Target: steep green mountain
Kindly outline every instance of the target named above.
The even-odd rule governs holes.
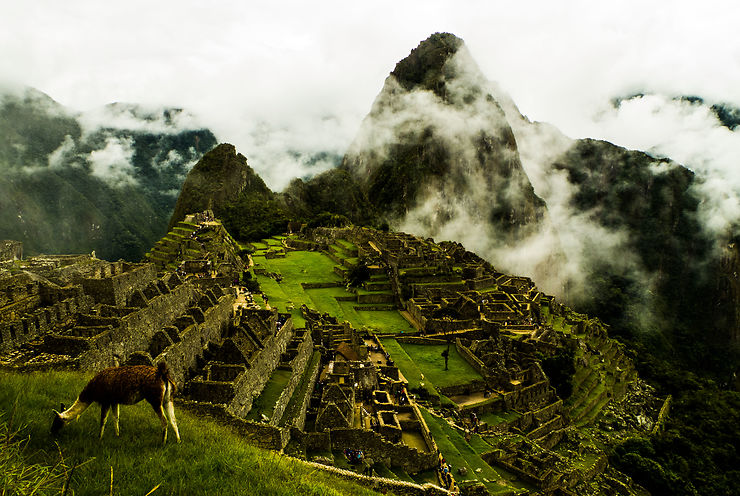
[[[712,370],[723,370],[727,365],[725,352],[728,348],[730,336],[724,326],[729,309],[719,306],[718,282],[720,266],[713,240],[702,227],[697,214],[700,199],[694,188],[697,179],[691,171],[669,160],[654,158],[642,152],[627,150],[607,142],[591,140],[579,140],[551,165],[556,170],[565,171],[574,191],[569,205],[596,224],[613,232],[625,233],[624,246],[630,250],[635,265],[624,265],[624,258],[593,257],[584,267],[592,297],[580,299],[581,308],[602,318],[614,326],[614,331],[634,339],[642,337],[644,333],[659,333],[665,337],[670,347],[663,352],[672,353],[678,352],[695,367]]]
[[[73,113],[46,95],[31,88],[23,88],[0,94],[0,238],[22,240],[26,254],[96,252],[99,256],[112,259],[138,260],[164,232],[179,189],[189,168],[201,155],[215,144],[215,138],[210,131],[189,125],[185,114],[179,109],[160,109],[146,110],[136,105],[114,104],[85,114]]]
[[[322,173],[306,181],[299,179],[293,180],[281,195],[281,199],[285,205],[286,210],[291,213],[292,218],[304,220],[311,222],[320,222],[319,216],[329,214],[336,214],[344,216],[358,224],[365,225],[374,225],[379,221],[378,209],[370,202],[366,193],[352,175],[344,169],[338,168]]]
[[[217,217],[222,219],[226,228],[238,238],[248,240],[257,239],[285,230],[287,220],[276,194],[272,192],[248,164],[245,156],[237,152],[232,144],[221,144],[203,156],[187,175],[170,221],[170,230],[189,213],[202,211],[208,209],[213,211]]]

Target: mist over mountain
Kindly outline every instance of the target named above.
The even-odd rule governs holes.
[[[480,229],[490,238],[508,246],[545,225],[545,203],[536,195],[519,159],[516,141],[502,108],[485,86],[485,80],[461,40],[453,35],[437,33],[423,42],[398,64],[388,77],[343,161],[342,167],[351,173],[367,193],[369,199],[395,227],[436,237],[458,239],[461,230]],[[471,243],[478,250],[480,243]]]
[[[687,354],[686,358],[699,367],[722,368],[729,365],[716,350],[729,351],[740,335],[737,309],[740,301],[737,272],[730,270],[737,255],[731,203],[737,196],[712,196],[711,176],[693,171],[659,154],[626,149],[602,140],[568,138],[551,125],[531,121],[521,114],[512,99],[482,75],[460,38],[439,32],[422,43],[390,73],[340,166],[308,179],[294,179],[281,194],[262,187],[257,195],[244,193],[221,209],[235,235],[246,239],[281,231],[290,219],[315,225],[344,223],[380,226],[384,224],[423,236],[460,241],[503,270],[531,276],[542,289],[614,326],[613,332],[633,340],[647,335]],[[707,330],[706,338],[694,343],[691,337],[699,326]]]
[[[186,174],[203,153],[215,145],[216,139],[210,131],[200,128],[188,114],[179,109],[153,108],[117,103],[85,113],[78,113],[64,107],[46,95],[31,88],[5,88],[0,100],[0,238],[22,240],[26,254],[96,252],[99,256],[110,259],[138,260],[165,231],[169,217]]]

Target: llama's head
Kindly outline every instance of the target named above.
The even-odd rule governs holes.
[[[51,426],[51,433],[56,434],[66,423],[65,419],[64,419],[59,411],[53,409],[53,414],[54,414]],[[60,407],[61,412],[66,410],[65,405],[62,403]]]

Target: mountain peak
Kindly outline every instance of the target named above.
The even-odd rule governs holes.
[[[422,86],[426,89],[434,90],[443,73],[444,66],[447,62],[464,44],[463,40],[450,33],[435,33],[423,41],[405,58],[399,62],[391,73],[402,86],[409,91],[412,87]]]
[[[236,201],[244,190],[260,197],[269,197],[273,194],[261,179],[247,163],[246,157],[237,151],[234,145],[223,142],[204,155],[196,165],[191,169],[186,178],[177,201],[168,230],[172,229],[186,214],[211,209],[219,216],[223,216],[223,210],[228,204]]]

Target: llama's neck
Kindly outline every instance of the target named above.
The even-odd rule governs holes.
[[[72,406],[63,412],[60,413],[60,417],[66,422],[70,421],[77,418],[82,413],[90,406],[90,403],[86,403],[79,400],[79,397]]]

